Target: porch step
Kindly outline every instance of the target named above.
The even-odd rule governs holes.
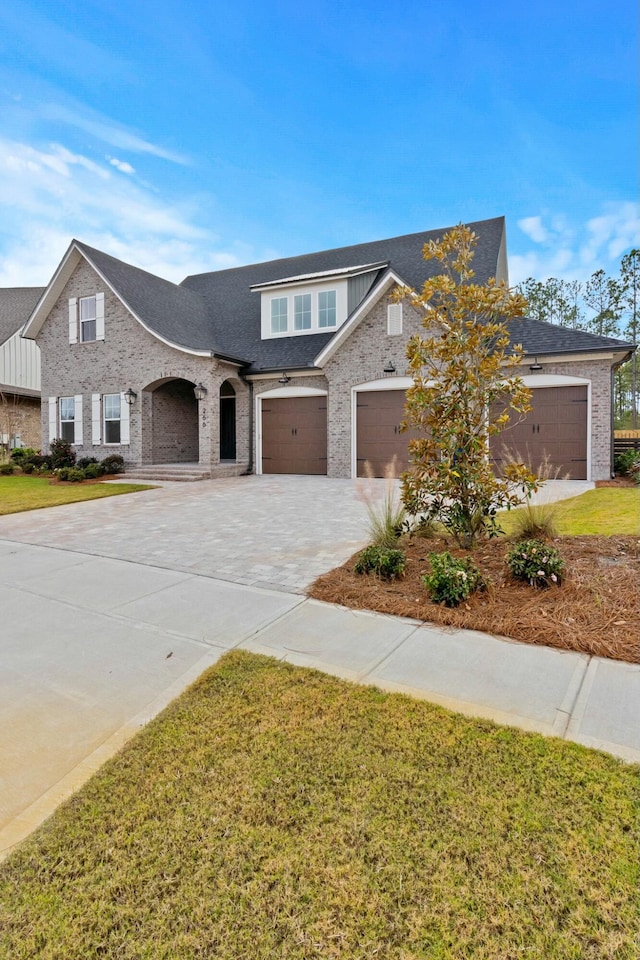
[[[149,480],[187,482],[192,482],[206,479],[230,477],[238,476],[246,472],[248,464],[244,463],[235,463],[211,465],[201,465],[197,463],[179,463],[173,464],[144,465],[135,467],[127,467],[124,475],[126,479],[139,480]]]

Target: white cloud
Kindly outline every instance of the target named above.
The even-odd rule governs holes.
[[[517,222],[520,229],[536,243],[543,243],[548,239],[549,233],[542,224],[541,216],[534,216],[521,219]]]
[[[640,220],[637,203],[631,202],[607,203],[600,212],[582,224],[572,225],[563,213],[527,217],[518,221],[518,225],[527,238],[537,244],[533,249],[517,235],[512,243],[509,258],[510,282],[515,285],[530,276],[540,280],[555,277],[568,280],[587,280],[593,272],[601,268],[612,274],[617,273],[620,257],[637,243],[640,232]]]
[[[135,173],[135,170],[133,166],[127,162],[119,160],[118,158],[112,157],[113,158],[108,158],[111,165],[115,167],[122,172],[131,175]]]
[[[195,222],[197,203],[172,204],[163,201],[154,189],[115,172],[130,165],[115,158],[100,164],[59,144],[36,146],[0,138],[0,203],[4,211],[0,227],[0,286],[47,284],[73,236],[168,279],[178,281],[190,273],[218,269],[246,262],[247,250],[220,250],[220,238]]]

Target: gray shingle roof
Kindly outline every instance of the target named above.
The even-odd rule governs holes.
[[[162,337],[175,344],[193,349],[214,350],[214,338],[211,324],[207,316],[203,299],[195,293],[141,269],[130,265],[76,240],[76,245],[89,259],[133,312],[147,325]]]
[[[13,288],[0,288],[0,345],[7,341],[18,330],[22,328],[29,317],[45,289],[41,287],[15,287]]]
[[[261,340],[260,319],[260,292],[249,289],[255,285],[278,279],[371,263],[385,262],[410,286],[419,288],[428,277],[438,273],[438,263],[423,261],[422,248],[427,241],[439,238],[450,228],[433,230],[235,268],[186,277],[181,286],[199,294],[205,301],[217,349],[230,355],[244,357],[249,363],[248,372],[310,366],[316,356],[335,333]],[[468,224],[480,237],[473,263],[477,282],[482,283],[496,275],[500,248],[504,230],[504,217]]]
[[[386,264],[410,286],[419,289],[424,281],[438,272],[439,263],[423,261],[422,252],[423,243],[441,237],[449,228],[433,230],[187,277],[179,286],[77,241],[77,246],[96,267],[132,311],[151,329],[171,343],[191,349],[208,351],[241,361],[248,373],[283,369],[288,371],[313,366],[314,359],[332,338],[335,332],[261,340],[261,294],[253,286],[292,277],[354,267],[364,264]],[[521,344],[529,356],[630,348],[623,341],[559,327],[528,318],[512,324],[512,341]],[[503,217],[468,224],[480,237],[474,260],[475,280],[481,284],[496,275],[504,229]],[[41,288],[28,288],[34,291],[34,304],[41,292]],[[381,266],[374,286],[386,272]]]
[[[612,337],[595,335],[588,332],[559,326],[527,317],[520,320],[512,321],[509,325],[512,343],[520,343],[528,356],[604,351],[632,349],[632,344]]]

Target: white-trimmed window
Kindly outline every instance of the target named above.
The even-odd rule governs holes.
[[[320,291],[318,297],[318,324],[319,328],[335,327],[337,322],[337,315],[336,294],[336,290]]]
[[[121,417],[122,399],[120,394],[119,394],[105,395],[103,399],[104,419],[104,444],[121,444]]]
[[[401,335],[403,327],[403,318],[402,303],[390,303],[387,307],[387,334],[390,336]]]
[[[59,403],[59,435],[61,439],[66,440],[73,444],[75,441],[75,397],[61,397]]]
[[[283,333],[287,332],[288,322],[288,297],[280,297],[271,299],[271,333]]]
[[[105,340],[104,309],[104,292],[89,296],[69,299],[69,343],[86,343]]]
[[[311,294],[306,294],[294,295],[294,328],[296,331],[303,330],[310,330],[312,322],[312,299]]]

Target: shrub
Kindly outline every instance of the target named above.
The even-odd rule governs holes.
[[[484,581],[477,567],[469,557],[462,559],[456,559],[448,552],[439,553],[430,553],[429,558],[431,566],[431,573],[423,576],[422,580],[434,602],[443,603],[448,607],[454,607],[469,597],[471,593],[484,587]]]
[[[554,468],[546,454],[543,460],[538,466],[537,471],[533,471],[533,465],[527,464],[533,472],[537,472],[538,479],[544,484],[536,495],[536,503],[532,502],[533,493],[529,493],[522,507],[515,510],[513,514],[513,530],[512,537],[517,540],[550,538],[558,534],[558,519],[565,507],[562,503],[552,499],[553,494],[546,485],[549,480],[568,479],[568,474],[561,476],[560,468]]]
[[[355,572],[359,574],[373,573],[387,580],[398,578],[404,575],[406,563],[406,556],[401,550],[386,548],[374,545],[370,545],[362,551],[355,565]]]
[[[12,450],[11,457],[16,463],[20,464],[20,461],[26,458],[28,459],[34,456],[37,456],[39,452],[33,448],[27,447],[17,447]]]
[[[93,464],[97,464],[99,461],[94,457],[82,457],[77,460],[75,465],[81,469],[85,469],[89,466]]]
[[[511,574],[514,578],[527,582],[532,586],[541,588],[561,583],[564,562],[561,558],[557,549],[549,546],[540,540],[530,539],[518,543],[512,547],[507,556],[507,564]]]
[[[628,474],[630,478],[634,481],[636,485],[640,485],[640,458],[634,462],[629,469]]]
[[[614,458],[614,472],[619,475],[626,476],[631,475],[634,468],[640,465],[640,451],[630,449],[617,454]]]
[[[30,460],[26,460],[20,464],[23,474],[32,474],[35,469],[35,464]]]
[[[105,471],[102,464],[95,461],[84,466],[83,471],[86,479],[96,479],[103,475]]]
[[[116,474],[124,472],[124,459],[121,455],[111,454],[104,458],[101,463],[104,473],[109,474]]]
[[[14,474],[14,465],[10,462],[4,462],[0,464],[0,476],[8,476]]]
[[[51,466],[54,470],[65,467],[71,467],[75,464],[76,458],[76,454],[69,441],[61,439],[55,439],[51,441],[50,450]]]
[[[86,479],[85,471],[75,466],[67,466],[56,469],[55,473],[59,480],[70,482],[81,482]]]

